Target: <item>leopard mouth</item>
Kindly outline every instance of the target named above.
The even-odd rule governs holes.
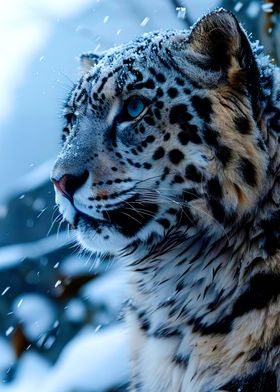
[[[88,215],[78,210],[76,216],[74,225],[78,228],[81,223],[96,231],[102,227],[106,227],[116,230],[127,237],[133,237],[145,226],[152,220],[158,211],[158,205],[155,203],[145,203],[141,201],[140,195],[136,195],[131,198],[117,205],[117,207],[109,210],[103,210],[102,215],[103,215],[103,219],[96,218]]]

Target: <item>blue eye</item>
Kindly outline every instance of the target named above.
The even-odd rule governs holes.
[[[145,105],[143,101],[139,98],[135,97],[128,101],[126,108],[127,112],[128,115],[133,119],[137,117],[142,113],[145,108]]]

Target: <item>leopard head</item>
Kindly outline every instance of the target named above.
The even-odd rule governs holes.
[[[189,31],[170,31],[149,33],[129,43],[109,50],[101,55],[87,54],[82,56],[84,73],[70,93],[64,111],[63,146],[52,171],[52,180],[55,186],[56,200],[61,213],[68,222],[72,223],[83,246],[93,251],[116,253],[136,241],[144,243],[154,237],[162,239],[171,232],[183,230],[188,236],[188,230],[205,230],[217,232],[255,212],[266,189],[268,160],[264,125],[261,120],[262,108],[262,93],[259,68],[248,37],[233,15],[223,9],[206,15]]]

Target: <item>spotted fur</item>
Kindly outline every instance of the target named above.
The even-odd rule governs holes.
[[[85,54],[82,59],[85,73],[71,91],[65,107],[65,125],[63,133],[63,146],[52,173],[54,183],[66,178],[61,189],[56,186],[57,202],[64,217],[75,226],[80,244],[93,251],[116,254],[126,265],[131,297],[127,304],[127,322],[130,328],[131,350],[131,391],[154,392],[233,392],[280,391],[280,208],[279,178],[280,86],[279,69],[271,64],[258,45],[250,42],[245,32],[231,13],[219,10],[205,16],[189,31],[170,31],[149,33],[132,42],[105,52],[100,56]],[[139,97],[145,105],[144,111],[135,119],[127,118],[126,106],[131,97]]]

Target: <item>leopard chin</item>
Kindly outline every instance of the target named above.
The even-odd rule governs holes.
[[[75,227],[76,236],[78,241],[85,250],[99,254],[103,254],[108,253],[115,256],[119,255],[130,243],[127,238],[120,234],[114,226],[108,224],[100,223],[80,217]]]

